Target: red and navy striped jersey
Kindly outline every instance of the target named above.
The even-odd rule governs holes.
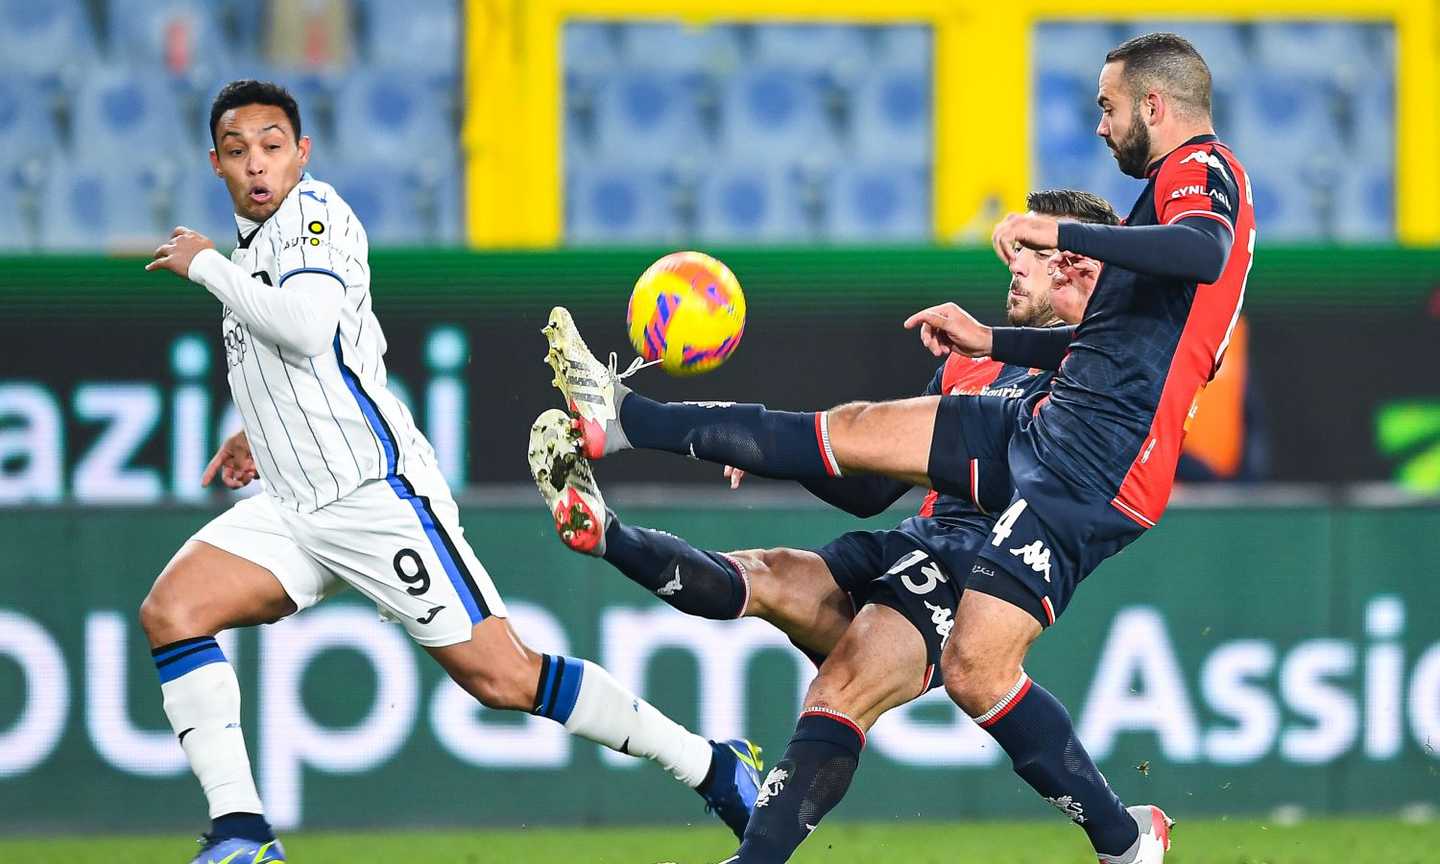
[[[1219,279],[1207,284],[1141,274],[1106,264],[1048,395],[1038,398],[1031,428],[1040,462],[1072,482],[1110,498],[1112,505],[1143,526],[1153,526],[1167,506],[1182,442],[1199,394],[1218,369],[1240,311],[1254,251],[1256,229],[1248,174],[1227,146],[1209,134],[1191,139],[1150,166],[1148,183],[1125,222],[1128,226],[1167,225],[1190,219],[1214,219],[1234,236],[1230,253]]]
[[[1054,374],[1048,371],[1001,363],[989,358],[970,358],[952,353],[936,372],[924,394],[991,398],[1022,398],[1046,391]],[[941,517],[981,515],[994,515],[1008,503],[1013,489],[1006,461],[971,459],[969,463],[969,497],[959,497],[940,493],[932,489],[927,494],[918,513],[923,517],[936,516]]]

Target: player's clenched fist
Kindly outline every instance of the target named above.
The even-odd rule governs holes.
[[[169,240],[154,251],[154,259],[145,266],[146,271],[168,269],[183,278],[188,278],[190,265],[196,255],[206,249],[215,249],[215,244],[206,236],[184,226],[178,226],[173,230]]]
[[[992,235],[992,243],[998,256],[1008,265],[1012,262],[1017,251],[1022,247],[1037,250],[1055,249],[1058,245],[1058,221],[1052,217],[1029,214],[1012,214],[1004,218],[996,227]]]
[[[906,329],[920,328],[922,342],[936,356],[942,356],[953,351],[969,357],[981,357],[990,355],[992,343],[991,328],[982,324],[969,313],[952,302],[930,307],[914,314],[905,321]]]
[[[242,488],[259,476],[245,432],[242,430],[225,440],[205,469],[201,480],[202,486],[208,486],[218,472],[224,485],[232,489]]]

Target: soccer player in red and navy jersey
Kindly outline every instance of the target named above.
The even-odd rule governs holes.
[[[1008,750],[1021,776],[1085,828],[1103,862],[1159,862],[1169,845],[1168,820],[1157,807],[1130,807],[1131,821],[1079,744],[1063,706],[1029,680],[1020,665],[1032,640],[1062,612],[1079,580],[1158,521],[1167,505],[1182,442],[1200,393],[1219,367],[1241,307],[1257,234],[1249,178],[1231,150],[1216,138],[1210,118],[1210,73],[1194,46],[1174,34],[1147,34],[1109,52],[1099,80],[1100,134],[1125,174],[1149,180],[1122,227],[1076,226],[1027,214],[1008,217],[994,231],[995,250],[1005,260],[1022,248],[1057,248],[1106,262],[1083,321],[1070,333],[982,327],[956,306],[936,307],[913,316],[930,348],[1058,369],[1049,396],[1025,401],[1003,441],[1016,491],[978,559],[942,666],[948,691]],[[966,425],[967,441],[991,421],[978,417]],[[977,447],[980,456],[1001,442],[1004,432]]]
[[[1156,864],[1169,846],[1168,818],[1155,806],[1125,808],[1079,743],[1063,706],[1022,672],[1021,664],[1033,640],[1063,612],[1079,581],[1159,519],[1167,502],[1178,454],[1196,398],[1219,365],[1239,312],[1254,247],[1255,224],[1246,170],[1213,132],[1210,70],[1191,44],[1174,34],[1151,34],[1128,41],[1108,54],[1099,80],[1100,134],[1125,173],[1150,180],[1123,226],[1080,225],[1031,214],[1007,217],[993,235],[998,254],[1007,262],[1021,249],[1056,249],[1106,262],[1084,318],[1073,331],[985,328],[953,303],[924,310],[907,321],[937,355],[950,352],[1057,370],[1050,392],[1013,400],[966,400],[960,409],[935,396],[883,403],[856,403],[819,413],[779,412],[754,405],[698,406],[658,403],[632,393],[595,363],[558,364],[562,388],[586,396],[572,401],[589,458],[634,446],[678,452],[780,479],[807,480],[869,472],[918,483],[927,480],[936,438],[969,458],[1006,460],[1015,491],[976,560],[941,662],[947,691],[1010,754],[1017,774],[1083,828],[1105,864]]]

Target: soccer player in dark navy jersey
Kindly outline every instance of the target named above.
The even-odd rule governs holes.
[[[953,303],[927,309],[909,319],[930,349],[1058,370],[1050,394],[1009,400],[966,400],[958,411],[934,396],[882,403],[856,403],[814,414],[772,411],[753,405],[703,407],[648,401],[591,368],[560,364],[562,386],[576,391],[594,377],[604,379],[585,405],[572,400],[590,458],[634,446],[684,453],[772,477],[802,481],[858,473],[880,474],[914,483],[928,482],[934,440],[947,441],[946,453],[1007,461],[1015,491],[975,563],[941,662],[948,693],[1007,750],[1019,775],[1084,829],[1103,863],[1156,864],[1169,846],[1168,818],[1156,806],[1124,807],[1080,745],[1064,707],[1023,673],[1021,664],[1033,640],[1062,613],[1080,580],[1158,520],[1168,500],[1179,449],[1198,394],[1218,367],[1239,310],[1254,248],[1254,217],[1246,171],[1212,130],[1209,69],[1193,46],[1174,34],[1151,34],[1130,40],[1108,53],[1099,80],[1100,134],[1124,172],[1150,181],[1122,227],[1082,225],[1033,214],[1009,217],[995,229],[995,249],[1007,262],[1022,249],[1057,249],[1106,262],[1085,317],[1072,333],[985,328]]]
[[[532,470],[567,546],[598,556],[681,612],[717,620],[756,617],[774,624],[819,665],[819,673],[809,687],[793,739],[766,777],[737,860],[783,862],[846,792],[858,763],[866,733],[882,714],[939,686],[937,667],[976,554],[1012,493],[1006,460],[968,458],[937,436],[921,511],[890,530],[848,532],[818,550],[780,549],[722,552],[702,550],[668,533],[625,523],[605,506],[585,458],[562,470],[545,444],[568,435],[572,421],[561,411],[542,414],[532,434]],[[1010,324],[1048,327],[1079,322],[1100,268],[1097,262],[1048,250],[1023,249],[1010,259],[1006,311]],[[1005,402],[1047,390],[1051,372],[953,353],[939,367],[924,392],[944,404],[946,416],[959,413],[952,405],[972,401]],[[907,481],[876,475],[813,478],[803,485],[822,500],[862,518],[882,513],[913,485]],[[1108,203],[1084,192],[1058,190],[1032,193],[1026,200],[1031,212],[1110,226],[1120,221]],[[582,501],[583,530],[565,502]],[[726,469],[736,486],[743,471]]]

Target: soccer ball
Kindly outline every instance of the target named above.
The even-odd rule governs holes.
[[[659,361],[662,368],[672,375],[693,375],[708,371],[723,363],[736,349],[744,332],[746,305],[740,285],[728,267],[713,257],[693,250],[667,254],[650,266],[638,279],[631,296],[626,318],[627,330],[635,350],[647,361]]]

